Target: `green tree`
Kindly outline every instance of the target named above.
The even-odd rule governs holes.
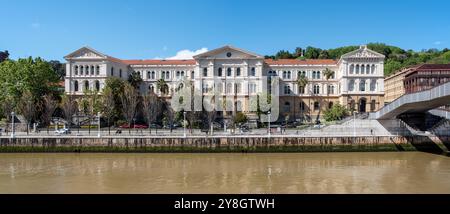
[[[289,51],[281,50],[280,51],[276,53],[275,58],[276,59],[290,59],[294,58],[292,54]]]
[[[328,121],[332,121],[341,120],[344,116],[348,115],[348,110],[343,106],[338,103],[336,104],[335,104],[330,108],[325,110],[324,115],[325,120]]]
[[[53,70],[56,74],[60,80],[64,80],[65,76],[65,64],[60,62],[61,61],[56,60],[52,60],[48,62],[51,66]]]
[[[140,85],[143,81],[141,76],[139,72],[133,71],[128,77],[128,81],[134,88],[138,89]]]
[[[308,59],[318,59],[321,51],[321,49],[309,46],[308,46],[305,51],[305,55],[304,56]]]
[[[107,92],[112,94],[113,102],[113,106],[114,106],[110,113],[111,113],[110,118],[111,122],[115,124],[117,120],[121,117],[123,113],[122,114],[121,94],[123,94],[124,88],[126,81],[116,77],[108,77],[105,82],[105,86],[103,90],[103,93]]]
[[[163,79],[159,79],[157,82],[157,89],[163,93],[161,94],[167,94],[169,92],[169,88],[165,80]]]
[[[248,120],[247,116],[243,113],[241,112],[237,112],[233,119],[233,122],[236,124],[242,124],[247,122]]]
[[[5,51],[0,51],[0,63],[6,60],[7,58],[8,60],[9,54],[9,53],[6,49]]]

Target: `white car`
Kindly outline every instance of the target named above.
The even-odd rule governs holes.
[[[63,128],[61,129],[55,130],[55,134],[70,134],[71,133],[69,129],[65,128]]]

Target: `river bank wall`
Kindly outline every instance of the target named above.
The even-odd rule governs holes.
[[[0,138],[0,152],[342,152],[405,151],[426,151],[436,153],[448,153],[450,146],[450,136],[441,137],[417,136],[375,136],[341,137],[266,137],[268,136],[257,137],[228,136],[226,137],[189,137],[185,138],[181,137],[139,137],[79,138]]]

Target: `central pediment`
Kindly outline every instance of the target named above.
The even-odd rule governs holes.
[[[87,47],[83,47],[79,49],[64,57],[66,59],[106,59],[107,57],[107,56],[91,48]]]
[[[342,58],[385,58],[385,56],[379,53],[374,51],[367,48],[367,46],[363,45],[364,46],[360,46],[360,48],[356,50],[350,52],[343,55],[342,54]]]
[[[222,47],[194,56],[194,59],[263,59],[264,57],[257,54],[234,47],[228,45],[223,47]]]

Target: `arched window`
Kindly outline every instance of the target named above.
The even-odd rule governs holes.
[[[236,103],[236,110],[239,111],[243,111],[242,105],[242,101],[238,100]]]
[[[84,81],[84,89],[85,91],[89,90],[89,82],[88,81]]]
[[[334,91],[335,87],[334,85],[328,85],[328,94],[334,94],[335,93],[335,89]]]
[[[231,94],[232,92],[232,83],[227,83],[226,89],[226,93],[228,94]]]
[[[282,78],[285,79],[287,78],[287,73],[288,72],[284,71],[282,73]]]
[[[318,85],[314,85],[313,89],[313,93],[317,95],[318,94],[320,94],[320,86]]]
[[[321,72],[319,71],[317,71],[317,75],[316,73],[317,77],[317,79],[321,79]]]
[[[181,71],[181,76],[184,77],[185,77],[185,71]]]
[[[305,87],[301,86],[299,86],[298,89],[299,94],[304,94],[305,92]]]
[[[240,94],[242,89],[242,87],[241,83],[236,83],[235,85],[236,89],[235,87],[235,92],[236,94]]]
[[[231,76],[232,75],[232,71],[231,68],[227,68],[227,76]]]
[[[365,91],[365,87],[366,81],[363,79],[361,79],[359,85],[359,91]]]
[[[203,85],[203,93],[208,93],[209,89],[209,87],[207,83],[206,83],[204,84]]]
[[[241,69],[239,66],[236,70],[236,76],[241,76]]]
[[[84,66],[84,73],[85,75],[89,75],[89,66]]]
[[[370,106],[370,111],[373,112],[376,110],[376,101],[374,100],[372,100]]]
[[[149,86],[149,92],[150,92],[154,93],[155,92],[154,87],[154,86],[155,85],[151,84]]]
[[[147,79],[151,79],[151,72],[149,71],[147,71]]]
[[[166,71],[166,74],[165,79],[170,79],[170,71]]]
[[[355,67],[354,64],[351,64],[350,67],[350,74],[353,74],[354,72]]]
[[[366,65],[366,74],[370,74],[371,67],[368,63],[368,65]]]
[[[75,75],[78,75],[78,66],[76,64],[74,67]]]
[[[94,71],[94,67],[93,64],[90,68],[90,74],[93,75],[94,75],[95,69]]]
[[[371,80],[370,85],[370,91],[375,91],[376,89],[376,80]]]
[[[155,79],[156,77],[156,73],[157,72],[153,71],[151,73],[151,79]]]
[[[122,77],[122,69],[120,69],[119,72],[119,77]]]
[[[250,83],[249,86],[249,93],[256,93],[256,84],[254,83]]]
[[[290,112],[291,108],[290,102],[285,102],[284,105],[284,112]]]
[[[314,111],[318,111],[320,108],[320,103],[317,101],[315,101],[314,104]]]
[[[179,79],[181,74],[180,71],[176,71],[176,78]]]
[[[100,83],[97,79],[95,82],[95,89],[96,91],[100,91]]]
[[[100,73],[100,66],[97,65],[96,68],[96,75],[99,75]]]
[[[115,68],[111,67],[110,74],[112,76],[114,76],[114,69]]]
[[[356,69],[355,73],[358,74],[359,74],[360,68],[360,66],[358,65],[356,65]]]
[[[376,65],[372,64],[371,69],[371,74],[374,74],[375,70],[375,66]]]
[[[291,89],[289,85],[285,85],[284,88],[284,94],[288,95],[291,94]]]
[[[74,83],[74,90],[76,93],[79,89],[79,84],[77,80],[75,80]]]
[[[222,76],[222,68],[220,66],[218,69],[218,76]]]
[[[223,89],[224,91],[223,83],[221,82],[219,82],[217,88],[218,88],[218,92],[220,93],[224,93]]]
[[[84,66],[81,65],[80,68],[80,75],[83,75],[84,71]]]
[[[203,68],[203,76],[206,77],[208,76],[208,69],[207,68]]]
[[[361,65],[361,74],[364,74],[365,70],[365,65]]]
[[[291,71],[287,71],[287,79],[291,79]]]
[[[355,85],[355,81],[353,80],[349,80],[348,83],[348,91],[354,91]]]
[[[301,111],[305,111],[306,107],[305,108],[306,104],[305,105],[304,101],[300,101],[300,102],[299,106]]]
[[[251,67],[250,76],[256,76],[256,71],[255,67]]]
[[[312,74],[312,79],[316,79],[316,71],[313,71]]]
[[[195,72],[193,71],[191,71],[191,79],[194,79],[195,75]]]

